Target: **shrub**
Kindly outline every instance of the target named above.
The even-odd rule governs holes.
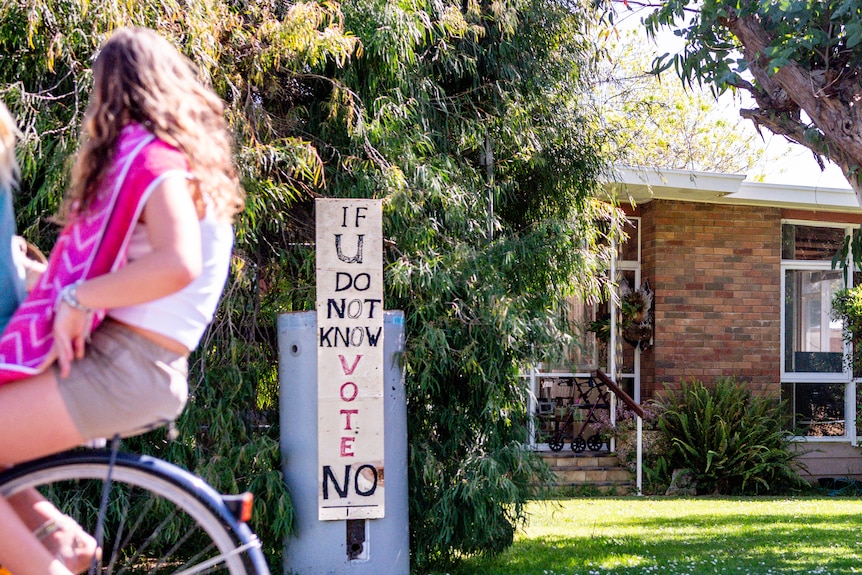
[[[839,290],[835,294],[832,301],[832,314],[834,318],[843,321],[843,335],[845,340],[853,345],[854,353],[846,358],[855,375],[862,373],[862,346],[858,345],[858,340],[862,333],[862,285],[858,285],[852,288]]]
[[[667,461],[665,456],[669,447],[666,437],[658,428],[662,406],[656,403],[647,403],[642,406],[644,413],[642,429],[642,466],[643,476],[642,490],[644,494],[663,493],[668,486],[667,479],[670,475],[666,469]],[[637,444],[637,414],[623,403],[619,403],[616,408],[614,422],[610,421],[610,412],[601,410],[597,411],[597,421],[589,425],[605,438],[615,440],[615,451],[620,462],[632,472],[636,472]]]
[[[666,455],[668,470],[687,469],[694,475],[698,493],[734,495],[777,494],[804,489],[807,484],[798,474],[795,460],[798,455],[790,449],[787,439],[791,434],[785,429],[782,405],[774,398],[755,396],[733,378],[719,378],[711,389],[699,381],[683,382],[680,391],[669,390],[661,402],[663,410],[659,420],[659,427],[669,440],[669,449]]]

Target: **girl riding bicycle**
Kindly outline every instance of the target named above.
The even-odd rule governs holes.
[[[162,38],[148,29],[127,28],[116,31],[98,54],[93,67],[94,86],[83,128],[80,150],[73,168],[70,192],[59,213],[66,227],[49,259],[48,269],[0,337],[0,356],[5,342],[21,342],[25,323],[42,300],[52,304],[42,312],[50,326],[50,354],[37,360],[48,368],[24,379],[13,373],[0,388],[0,420],[5,426],[0,438],[0,465],[10,465],[80,445],[92,439],[139,433],[155,423],[174,419],[182,411],[188,395],[187,360],[213,316],[228,272],[233,239],[231,221],[244,202],[231,159],[231,146],[219,97],[198,82],[191,63]],[[14,575],[63,575],[84,570],[98,551],[92,538],[32,490],[8,500],[0,498],[0,564]]]

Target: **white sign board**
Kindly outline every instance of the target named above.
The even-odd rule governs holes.
[[[384,424],[382,204],[380,200],[334,199],[317,199],[315,203],[316,217],[316,279],[317,291],[319,520],[336,520],[382,518],[384,513]]]

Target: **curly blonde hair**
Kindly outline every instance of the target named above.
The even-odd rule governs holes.
[[[100,183],[112,163],[118,137],[123,127],[130,122],[140,123],[156,136],[185,154],[199,192],[211,199],[216,218],[229,220],[244,207],[244,197],[232,160],[232,144],[224,117],[224,105],[217,95],[199,81],[192,63],[161,36],[147,28],[123,28],[116,30],[100,51],[93,65],[94,86],[83,126],[80,149],[73,168],[70,191],[61,214],[68,215],[74,211],[85,210],[99,190]]]
[[[15,185],[19,171],[15,155],[15,147],[18,131],[15,121],[9,111],[4,104],[0,101],[0,193],[6,193]]]

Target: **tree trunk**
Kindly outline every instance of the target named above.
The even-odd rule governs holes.
[[[862,205],[862,120],[856,103],[862,95],[854,70],[852,78],[842,79],[841,75],[846,70],[807,70],[796,62],[790,62],[773,73],[769,72],[770,63],[764,52],[772,39],[761,25],[758,17],[754,15],[743,18],[729,18],[725,23],[741,44],[751,72],[759,86],[741,85],[753,94],[759,110],[742,110],[741,115],[754,121],[756,125],[766,127],[771,131],[808,148],[818,157],[823,156],[838,164],[856,192],[858,202]],[[816,129],[804,121],[800,111],[806,114]]]

